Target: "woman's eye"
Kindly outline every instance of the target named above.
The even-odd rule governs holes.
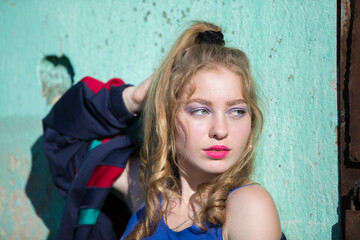
[[[207,109],[203,108],[198,108],[200,109],[195,109],[191,111],[191,115],[201,116],[209,114],[209,111]]]
[[[236,117],[242,117],[245,113],[246,115],[246,111],[243,109],[233,109],[229,111],[228,114],[229,116]]]

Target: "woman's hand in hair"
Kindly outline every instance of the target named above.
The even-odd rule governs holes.
[[[137,86],[135,88],[134,86],[128,87],[123,91],[123,97],[125,105],[130,113],[134,114],[138,113],[142,111],[145,103],[146,96],[152,81],[153,77],[154,74],[153,74]]]

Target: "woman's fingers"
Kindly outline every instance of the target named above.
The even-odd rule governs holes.
[[[127,87],[123,92],[123,99],[126,106],[129,112],[133,114],[140,112],[143,108],[145,103],[146,96],[152,81],[153,77],[153,75],[149,77],[136,87]]]
[[[143,105],[141,107],[142,110],[146,97],[147,93],[149,89],[153,78],[153,74],[145,80],[139,85],[136,87],[133,93],[133,101],[139,105]]]

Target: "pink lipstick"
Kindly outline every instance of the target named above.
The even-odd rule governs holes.
[[[230,149],[223,145],[215,145],[203,150],[205,151],[206,155],[213,159],[222,159],[226,157],[229,154],[230,150]]]

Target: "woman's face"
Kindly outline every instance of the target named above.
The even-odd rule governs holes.
[[[251,118],[248,111],[248,107],[243,96],[243,92],[242,79],[237,75],[224,67],[220,67],[213,70],[201,70],[194,75],[191,80],[195,86],[195,90],[189,100],[180,110],[177,114],[176,137],[176,148],[178,153],[181,157],[179,161],[180,171],[190,176],[203,177],[212,177],[224,172],[238,161],[246,145],[251,129]]]

